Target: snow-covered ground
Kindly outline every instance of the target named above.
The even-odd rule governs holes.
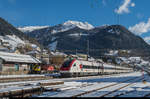
[[[46,75],[36,74],[31,74],[29,75],[0,75],[0,78],[17,78],[20,77],[18,78],[25,77],[42,77]]]
[[[143,73],[139,72],[134,72],[136,73],[121,74],[116,76],[104,77],[100,78],[102,77],[92,78],[92,77],[85,80],[78,80],[66,82],[62,85],[64,87],[58,87],[59,89],[59,91],[48,92],[44,92],[43,94],[36,96],[33,97],[70,97],[74,96],[85,97],[99,97],[103,96],[108,97],[112,97],[116,96],[121,97],[143,97],[147,94],[150,93],[150,79],[149,77],[145,72],[143,77]],[[143,82],[143,78],[148,82],[144,83]],[[114,86],[109,86],[112,85]],[[115,92],[110,92],[113,91]],[[127,81],[128,80],[130,81]],[[124,82],[125,81],[127,82]],[[110,87],[107,87],[108,86]],[[94,90],[96,91],[93,91]]]
[[[9,87],[0,89],[2,91],[10,90],[12,88],[13,90],[21,88],[25,88],[22,86],[17,86],[17,84],[27,84],[31,85],[27,87],[35,86],[33,87],[38,87],[38,85],[36,85],[40,82],[55,82],[62,81],[65,83],[63,84],[57,85],[45,86],[46,89],[58,89],[56,90],[44,92],[40,95],[33,95],[33,97],[70,97],[74,96],[81,97],[102,97],[100,96],[109,97],[143,97],[150,93],[150,78],[148,74],[147,73],[139,72],[131,72],[133,73],[119,74],[115,75],[99,76],[82,77],[70,78],[62,78],[46,80],[33,81],[21,82],[6,83],[0,84],[0,86],[12,85],[14,85]],[[146,81],[146,83],[142,83],[143,79],[147,80]]]

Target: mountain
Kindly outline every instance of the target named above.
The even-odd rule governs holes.
[[[0,16],[0,45],[3,46],[7,47],[12,50],[16,49],[17,46],[23,44],[30,43],[32,45],[41,46],[36,40],[28,36],[24,33],[15,28],[15,27],[2,18]]]
[[[77,48],[77,51],[82,53],[86,53],[87,49],[87,40],[89,40],[89,44],[90,54],[92,55],[96,55],[100,53],[101,53],[101,51],[108,49],[112,49],[135,50],[139,50],[137,51],[145,50],[149,51],[150,47],[141,37],[137,36],[132,33],[127,29],[123,26],[119,25],[112,25],[108,26],[108,25],[97,27],[95,27],[90,24],[86,22],[70,21],[66,21],[68,22],[51,27],[47,27],[42,29],[38,29],[31,32],[28,32],[27,35],[31,37],[36,38],[39,42],[45,46],[49,47],[52,50],[59,50],[68,52],[72,53],[73,51],[74,53]]]

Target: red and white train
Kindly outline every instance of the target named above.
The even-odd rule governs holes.
[[[73,77],[82,76],[95,75],[104,74],[108,74],[123,73],[132,72],[133,70],[132,68],[117,66],[115,66],[99,62],[95,61],[89,61],[74,59],[70,59],[72,60],[68,60],[63,63],[60,69],[61,76],[64,77]]]

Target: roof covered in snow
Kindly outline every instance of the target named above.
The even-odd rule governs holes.
[[[14,53],[0,52],[0,58],[7,62],[13,62],[26,63],[41,63],[39,60],[29,55],[18,54]]]
[[[39,54],[40,52],[36,50],[33,50],[26,53],[27,54]]]
[[[59,55],[63,56],[67,56],[67,54],[60,52],[51,52],[51,54],[55,56]]]

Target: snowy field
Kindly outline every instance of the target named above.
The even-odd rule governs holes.
[[[33,74],[29,74],[31,75],[0,75],[0,78],[17,78],[30,77],[44,77],[46,75],[42,75],[36,74],[37,75]]]

